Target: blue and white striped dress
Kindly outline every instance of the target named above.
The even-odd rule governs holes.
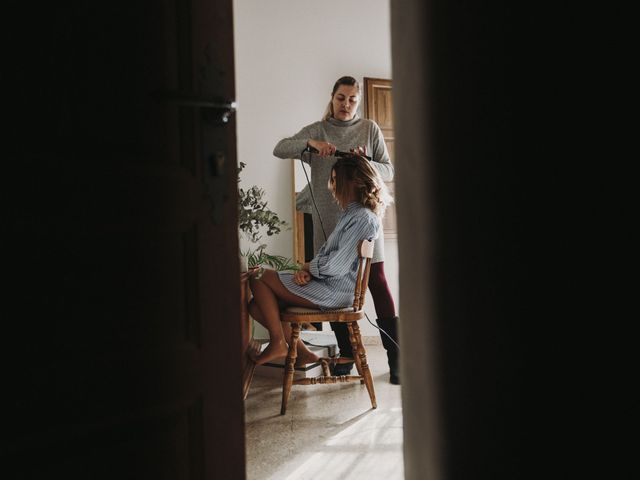
[[[373,240],[377,238],[380,226],[379,217],[369,209],[356,202],[349,204],[341,216],[335,228],[317,254],[309,263],[309,269],[313,279],[306,285],[297,285],[293,280],[293,274],[288,272],[278,272],[280,280],[287,289],[297,295],[309,300],[323,309],[330,309],[347,307],[352,305],[356,279],[358,258],[357,245],[362,239]]]

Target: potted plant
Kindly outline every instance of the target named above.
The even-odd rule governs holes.
[[[290,258],[278,255],[269,254],[266,250],[267,245],[259,243],[265,233],[269,236],[279,234],[283,230],[290,230],[290,226],[279,218],[277,214],[268,208],[267,203],[263,198],[265,193],[263,189],[255,185],[247,189],[239,188],[239,229],[246,240],[253,244],[257,244],[256,248],[250,248],[246,251],[241,253],[241,261],[245,270],[267,265],[277,270],[297,270],[301,267]],[[238,183],[240,180],[240,173],[247,164],[240,161],[238,171]]]

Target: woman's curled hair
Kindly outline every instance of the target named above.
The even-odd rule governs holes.
[[[332,167],[332,171],[335,171],[335,196],[339,204],[344,208],[350,196],[352,185],[356,193],[356,201],[366,207],[370,209],[379,216],[383,215],[386,208],[393,200],[389,193],[386,185],[376,170],[366,158],[357,154],[348,156],[340,157]]]

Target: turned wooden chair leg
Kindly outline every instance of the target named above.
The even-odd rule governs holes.
[[[330,371],[329,364],[328,360],[324,358],[321,359],[322,376],[326,377],[330,377],[331,375]]]
[[[351,344],[352,348],[352,353],[354,360],[355,365],[359,376],[363,377],[359,383],[364,384],[364,380],[361,362],[360,361],[360,357],[358,351],[358,345],[356,337],[354,332],[353,325],[357,325],[356,321],[347,323],[347,327],[349,335],[349,340]]]
[[[360,330],[356,321],[352,325],[353,334],[357,347],[356,351],[359,358],[360,367],[362,372],[362,376],[370,397],[372,408],[377,408],[377,404],[375,394],[371,372],[367,362],[366,353],[361,337]]]
[[[289,344],[289,348],[285,364],[285,369],[283,377],[283,386],[281,410],[281,415],[285,414],[288,401],[292,386],[295,368],[295,363],[297,356],[297,341],[299,337],[301,327],[299,323],[292,323],[292,332]]]

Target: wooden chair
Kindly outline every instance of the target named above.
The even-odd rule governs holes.
[[[289,307],[281,312],[281,321],[291,323],[292,332],[289,344],[289,348],[285,363],[281,410],[281,415],[285,414],[292,385],[308,385],[341,383],[353,381],[359,381],[365,384],[371,400],[372,408],[377,408],[372,376],[367,362],[365,349],[361,337],[357,321],[365,317],[363,307],[368,284],[374,241],[362,240],[358,246],[358,266],[353,303],[352,307],[335,310],[324,310],[299,307]],[[297,341],[300,335],[301,325],[308,322],[343,322],[347,324],[348,331],[358,375],[331,376],[327,363],[345,363],[349,360],[322,358],[322,375],[311,378],[305,378],[293,381],[294,373],[294,367],[297,355]]]

